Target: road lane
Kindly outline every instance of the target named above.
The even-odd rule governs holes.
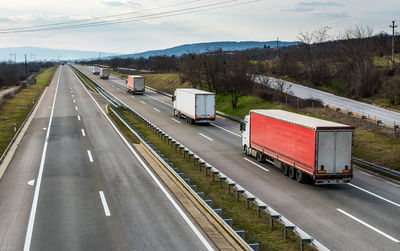
[[[399,220],[398,216],[400,212],[398,208],[369,194],[349,186],[340,186],[336,185],[323,187],[299,184],[294,181],[282,176],[276,168],[270,167],[270,172],[266,172],[243,159],[239,137],[214,127],[199,125],[178,124],[172,120],[173,116],[171,107],[154,99],[162,99],[161,95],[150,92],[143,96],[138,96],[134,99],[120,88],[116,91],[112,86],[117,86],[113,82],[100,80],[83,70],[85,74],[92,78],[104,88],[108,90],[166,132],[180,141],[201,157],[241,184],[251,192],[262,199],[280,212],[328,247],[336,249],[344,249],[361,250],[384,247],[388,250],[394,250],[399,247],[385,238],[370,231],[361,225],[357,225],[335,209],[340,208],[368,221],[372,225],[395,237],[400,238]],[[384,183],[381,179],[374,177],[367,181],[356,173],[355,184],[361,183],[368,189],[370,184],[374,184],[377,189],[376,192],[386,196],[387,190],[394,201],[400,202],[400,189],[393,186],[389,189],[380,190],[379,186],[387,187],[391,184]],[[197,133],[202,133],[214,139],[212,144],[200,143],[205,139]],[[222,120],[223,125],[239,134],[237,123],[234,129],[231,123],[226,123]],[[154,107],[161,111],[161,114],[154,111]],[[145,101],[145,105],[139,101]],[[271,165],[262,165],[267,167]]]
[[[69,68],[64,66],[61,74],[52,124],[47,129],[56,85],[53,81],[33,121],[0,183],[0,250],[23,250],[25,237],[35,187],[40,188],[32,235],[32,240],[29,246],[30,250],[185,250],[193,249],[205,251],[205,247],[186,222],[133,155],[91,99],[84,88]],[[45,137],[49,131],[48,147],[45,157],[41,187],[36,183]],[[79,106],[79,110],[74,109],[75,103]],[[72,88],[74,97],[69,93]],[[98,95],[98,100],[104,100]]]
[[[49,108],[52,104],[54,94],[59,71],[57,70],[53,79],[47,90],[39,107],[32,121],[20,143],[3,177],[0,182],[0,250],[23,250],[26,232],[34,190],[34,186],[39,168],[45,135],[51,110]]]

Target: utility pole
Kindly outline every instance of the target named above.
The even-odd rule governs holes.
[[[279,44],[280,40],[279,42],[279,37],[277,37],[276,44],[277,57],[279,58]]]
[[[27,56],[25,53],[25,72],[27,76],[28,74],[28,68],[27,65],[28,67],[27,62]]]
[[[395,28],[399,27],[396,24],[395,26],[395,21],[392,21],[392,25],[388,26],[391,28],[392,28],[392,65],[394,65],[394,46],[395,32]]]

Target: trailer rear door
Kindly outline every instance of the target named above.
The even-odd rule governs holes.
[[[196,118],[210,118],[211,116],[215,116],[215,95],[203,94],[197,94],[196,97],[196,115],[195,113]]]
[[[352,138],[352,132],[346,131],[318,131],[318,169],[317,173],[322,174],[343,173],[343,170],[348,170],[351,168]]]

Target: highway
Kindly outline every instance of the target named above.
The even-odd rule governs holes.
[[[286,81],[281,80],[285,82],[285,88],[287,92],[294,96],[298,97],[302,99],[316,99],[327,105],[333,106],[344,110],[349,111],[363,115],[372,119],[376,119],[391,125],[395,124],[400,126],[400,112],[398,112],[386,109],[373,105],[357,101],[315,89],[301,85]],[[276,83],[277,79],[273,78],[270,78],[271,82],[270,81],[269,86],[276,89],[277,87]]]
[[[143,168],[142,162],[132,153],[110,122],[106,119],[104,111],[107,103],[103,98],[94,94],[94,100],[89,94],[68,66],[60,66],[42,101],[32,122],[18,148],[0,183],[0,250],[191,250],[209,250],[213,247],[194,221],[183,211],[178,212],[177,207],[171,202],[175,199],[167,197],[158,181]]]
[[[238,123],[219,117],[211,126],[201,125],[189,125],[183,120],[173,116],[173,111],[170,98],[148,90],[146,94],[134,96],[127,93],[124,80],[114,76],[109,80],[102,80],[97,76],[93,75],[87,67],[77,67],[84,73],[127,105],[144,116],[167,133],[178,140],[198,155],[237,182],[243,187],[278,211],[324,245],[333,250],[398,250],[400,246],[400,186],[396,184],[355,169],[354,179],[351,185],[340,185],[318,186],[301,184],[284,176],[273,165],[256,163],[255,159],[247,158],[241,150],[241,141]]]

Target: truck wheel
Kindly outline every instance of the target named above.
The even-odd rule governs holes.
[[[296,177],[296,169],[292,166],[290,166],[289,169],[289,177],[293,179],[297,178]]]
[[[300,170],[296,170],[296,180],[301,183],[305,182],[304,181],[304,176],[305,176],[303,172]]]
[[[245,145],[243,149],[246,155],[248,156],[249,155],[248,152],[247,145]]]
[[[283,175],[288,176],[289,172],[289,168],[288,165],[282,163],[281,170]]]
[[[256,160],[261,163],[265,162],[264,161],[263,155],[259,152],[257,152],[256,156]]]
[[[177,118],[182,118],[181,113],[179,111],[177,115],[179,117]]]

